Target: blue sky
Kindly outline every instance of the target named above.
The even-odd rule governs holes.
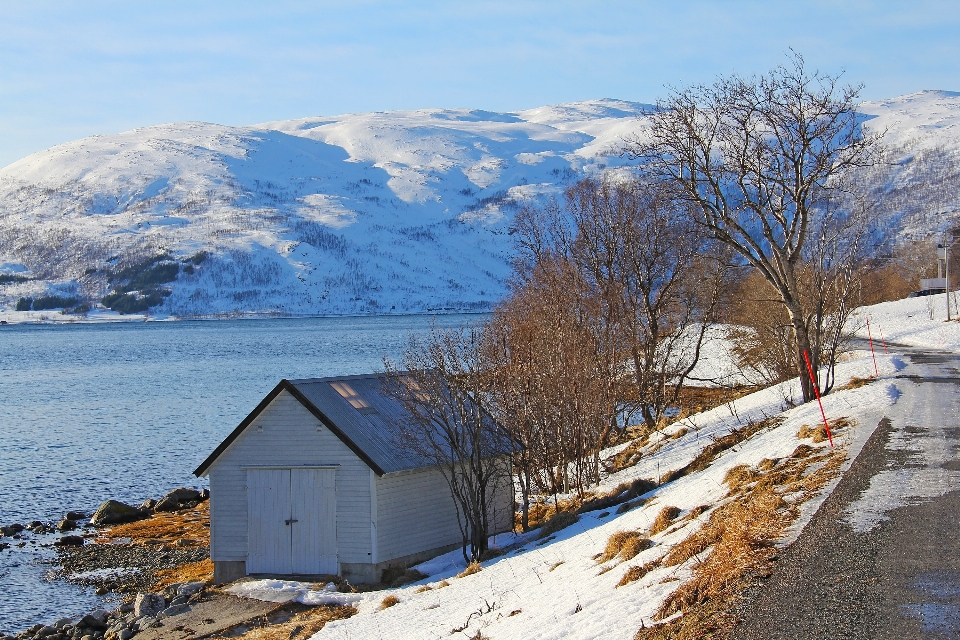
[[[811,66],[833,73],[844,70],[850,83],[864,83],[864,99],[891,97],[923,89],[960,90],[960,4],[946,1],[877,2],[775,1],[656,2],[652,1],[438,2],[355,0],[351,2],[139,2],[0,1],[0,167],[51,145],[94,134],[116,132],[163,122],[198,120],[240,125],[273,120],[350,112],[435,107],[473,107],[494,110],[514,110],[561,102],[606,97],[653,103],[666,86],[710,81],[722,74],[763,72],[782,62],[789,46],[803,54]]]

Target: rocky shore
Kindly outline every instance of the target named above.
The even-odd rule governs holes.
[[[113,500],[106,501],[91,515],[71,510],[57,523],[32,522],[0,525],[0,552],[14,545],[38,544],[39,536],[58,534],[53,542],[40,542],[40,546],[54,546],[57,551],[55,578],[94,588],[99,596],[112,592],[121,596],[121,603],[115,611],[98,610],[76,619],[64,618],[51,625],[36,624],[14,636],[0,634],[0,640],[16,638],[20,640],[127,640],[143,630],[162,625],[161,620],[181,613],[197,603],[208,599],[208,587],[212,580],[212,566],[209,561],[209,540],[208,491],[178,488],[159,499],[132,506]]]

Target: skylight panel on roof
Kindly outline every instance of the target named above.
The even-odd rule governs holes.
[[[331,382],[330,385],[339,395],[345,399],[356,409],[364,413],[375,411],[350,385],[345,382]]]

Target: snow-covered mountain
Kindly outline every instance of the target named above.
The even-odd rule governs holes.
[[[115,290],[116,308],[154,293],[152,313],[187,315],[244,312],[291,314],[403,313],[436,310],[487,310],[503,296],[513,247],[510,231],[513,212],[525,201],[556,192],[573,180],[627,163],[617,152],[623,137],[642,130],[649,105],[613,100],[596,100],[504,114],[459,108],[317,117],[237,128],[205,123],[175,123],[79,140],[36,153],[0,170],[0,308],[12,309],[20,298],[58,297],[94,301]],[[957,156],[960,145],[960,93],[925,92],[863,105],[870,127],[886,128],[898,161],[893,174],[876,178],[884,194],[907,201],[930,171],[941,173],[940,184],[960,185]],[[930,221],[904,204],[895,206],[904,226],[920,233]],[[956,189],[937,206],[942,210],[957,207]]]

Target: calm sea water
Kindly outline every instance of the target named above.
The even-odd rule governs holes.
[[[90,511],[108,497],[135,504],[179,486],[205,486],[191,472],[281,379],[365,373],[380,370],[385,355],[397,360],[411,333],[427,333],[432,322],[442,328],[477,323],[483,316],[455,315],[438,317],[410,316],[101,324],[91,325],[9,325],[0,327],[0,525],[33,520],[57,521],[69,510]],[[31,544],[0,551],[0,631],[13,632],[37,622],[51,622],[63,615],[80,615],[96,607],[100,599],[90,591],[46,578],[52,551]]]

